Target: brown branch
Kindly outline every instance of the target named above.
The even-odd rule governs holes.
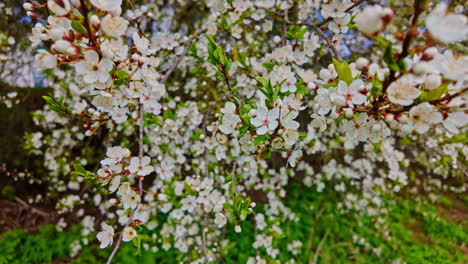
[[[87,33],[92,45],[93,45],[100,56],[102,56],[102,54],[99,45],[98,45],[94,35],[93,34],[91,26],[88,17],[89,11],[87,8],[85,0],[80,0],[82,12],[83,12],[84,21],[84,25],[86,29]]]
[[[402,45],[402,51],[397,58],[397,64],[409,54],[409,50],[411,42],[415,34],[415,26],[419,17],[424,10],[423,5],[424,0],[415,0],[413,7],[414,10],[410,26],[407,31],[404,39]],[[391,83],[397,79],[395,70],[390,69],[389,77],[383,82],[381,94],[374,102],[373,105],[375,112],[379,107],[379,106],[384,100],[385,95],[387,90]]]
[[[49,217],[50,215],[50,214],[45,212],[30,205],[25,201],[18,197],[16,197],[15,200],[25,208],[29,210],[31,210],[31,212],[38,214],[44,217]]]

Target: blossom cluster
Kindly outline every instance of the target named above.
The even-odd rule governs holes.
[[[406,148],[414,142],[423,140],[426,145],[417,148],[431,158],[438,159],[449,154],[451,163],[457,163],[468,150],[456,136],[465,135],[468,118],[466,109],[468,56],[461,55],[458,45],[468,37],[467,17],[456,11],[450,13],[444,3],[432,7],[427,1],[416,0],[412,21],[396,23],[401,19],[391,6],[363,1],[275,1],[215,0],[205,1],[193,21],[185,22],[177,20],[177,5],[185,6],[193,1],[180,1],[169,8],[158,2],[134,7],[119,0],[48,0],[45,7],[30,3],[23,5],[31,18],[44,20],[32,29],[31,41],[38,49],[35,57],[37,64],[55,79],[54,92],[47,100],[48,106],[34,115],[36,123],[53,130],[53,136],[31,135],[30,140],[37,153],[43,153],[46,167],[52,172],[58,172],[51,185],[58,190],[81,189],[87,180],[95,184],[85,197],[64,197],[62,206],[72,210],[76,200],[92,197],[93,203],[107,218],[97,235],[101,247],[114,246],[116,251],[122,240],[156,250],[176,249],[184,254],[186,260],[196,263],[216,261],[227,227],[242,234],[242,221],[252,221],[256,227],[255,241],[252,246],[259,253],[249,259],[249,263],[265,263],[278,258],[279,251],[275,242],[283,233],[281,222],[298,220],[295,213],[286,206],[287,186],[294,179],[319,192],[330,189],[347,197],[338,206],[344,211],[354,210],[378,219],[386,214],[379,196],[400,191],[410,185],[411,163],[418,162],[418,151]],[[368,48],[367,53],[344,56],[343,50],[351,50],[350,36],[366,41]],[[436,179],[432,184],[453,175],[434,162],[431,167]],[[91,154],[80,143],[95,138],[101,148]],[[304,245],[293,240],[287,249],[296,255]],[[75,159],[70,154],[73,149],[82,149],[83,158]],[[464,186],[446,187],[456,192],[467,191]],[[425,148],[440,147],[442,154],[429,152]],[[42,18],[40,11],[47,7],[50,15]],[[203,253],[191,255],[192,250],[201,248]],[[74,176],[66,181],[57,174]],[[152,236],[142,235],[153,230]],[[99,166],[92,170],[93,161]],[[423,34],[421,26],[428,28]]]

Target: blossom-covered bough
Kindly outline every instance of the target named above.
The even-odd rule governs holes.
[[[274,260],[278,255],[277,240],[284,231],[279,226],[284,221],[297,221],[296,216],[283,202],[289,180],[297,176],[308,188],[333,188],[347,200],[339,203],[343,210],[358,210],[375,218],[385,213],[379,196],[399,191],[410,185],[415,162],[443,158],[452,169],[433,163],[428,169],[432,176],[425,180],[440,185],[442,179],[466,174],[466,146],[468,57],[463,55],[464,43],[468,38],[467,18],[457,11],[461,8],[425,0],[414,0],[402,14],[395,14],[394,6],[386,6],[378,1],[278,1],[268,0],[150,1],[134,6],[131,1],[113,0],[48,0],[45,5],[33,2],[23,5],[30,17],[41,21],[32,30],[31,41],[37,48],[36,61],[56,82],[53,94],[45,98],[49,107],[35,113],[35,119],[53,136],[31,135],[30,140],[37,153],[43,153],[46,165],[51,171],[50,188],[60,193],[70,188],[78,194],[62,197],[57,206],[65,212],[92,196],[94,204],[107,218],[97,236],[102,248],[112,246],[113,250],[107,262],[111,262],[122,242],[133,241],[139,251],[141,245],[159,250],[176,249],[184,254],[183,262],[217,262],[222,256],[227,226],[241,234],[241,222],[254,221],[257,254],[248,260],[252,263]],[[84,146],[95,137],[103,149],[91,151]],[[465,192],[465,182],[460,185],[443,187],[454,192]],[[412,141],[426,142],[423,146],[408,148]],[[96,155],[101,155],[98,167],[91,168]],[[406,0],[391,4],[405,6]],[[179,10],[184,10],[185,20],[180,17]],[[346,191],[359,189],[358,195]],[[82,156],[78,158],[70,154],[79,152]]]

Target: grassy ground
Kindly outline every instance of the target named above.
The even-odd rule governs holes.
[[[369,217],[353,213],[341,214],[336,205],[336,201],[342,199],[333,192],[317,193],[303,188],[294,183],[289,186],[290,194],[287,203],[299,217],[299,222],[283,222],[285,233],[279,240],[280,258],[281,264],[293,257],[299,263],[406,263],[410,264],[429,263],[439,264],[448,263],[468,263],[468,220],[465,216],[467,202],[445,197],[433,205],[411,198],[388,199],[388,214],[384,217],[388,231],[379,230]],[[94,235],[89,235],[89,246],[84,246],[78,256],[70,258],[70,243],[79,239],[80,228],[76,225],[66,232],[57,232],[53,225],[42,226],[36,233],[29,233],[19,230],[9,231],[0,235],[0,264],[31,263],[101,263],[109,254],[110,249],[104,250],[97,249]],[[244,222],[241,235],[228,231],[227,236],[231,242],[223,249],[224,263],[245,263],[249,256],[256,253],[252,246],[255,230],[250,222]],[[135,256],[135,249],[131,243],[126,243],[117,255],[114,263],[178,263],[182,255],[174,250],[168,252],[162,251],[156,253],[143,250],[142,256]],[[298,239],[304,244],[295,258],[287,248],[287,244]],[[362,242],[356,242],[352,236],[360,238]],[[379,247],[379,254],[371,249]]]

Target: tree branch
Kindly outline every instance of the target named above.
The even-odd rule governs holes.
[[[138,154],[140,161],[143,157],[143,151],[144,153],[143,144],[143,135],[144,137],[143,128],[143,114],[144,114],[142,105],[141,102],[138,108],[139,116],[138,120],[139,132],[139,154]],[[140,202],[137,205],[131,212],[130,216],[123,230],[126,228],[133,222],[133,218],[138,207],[141,204],[143,192],[142,183],[143,177],[138,177],[138,189],[140,198]],[[124,232],[121,232],[114,248],[106,263],[106,264],[110,264],[111,263],[121,244],[123,237]]]
[[[176,69],[188,52],[192,44],[192,42],[202,34],[206,32],[207,31],[206,29],[202,29],[197,31],[188,39],[184,50],[182,54],[177,58],[175,62],[169,69],[161,80],[161,83],[165,83],[172,73]]]
[[[93,45],[100,56],[102,56],[102,54],[99,46],[93,34],[91,26],[88,17],[89,11],[87,8],[85,0],[80,0],[82,12],[83,12],[84,21],[84,25],[86,29],[87,33],[92,45]]]

